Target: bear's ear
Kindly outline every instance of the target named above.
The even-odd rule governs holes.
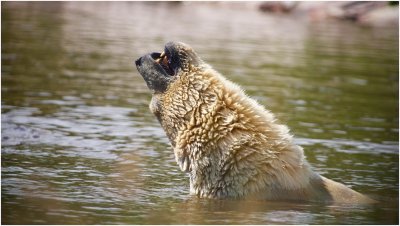
[[[192,168],[191,166],[191,162],[188,154],[185,150],[175,146],[174,151],[176,161],[178,164],[180,168],[183,172],[190,172]]]

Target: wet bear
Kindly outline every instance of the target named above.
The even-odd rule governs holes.
[[[156,116],[167,135],[170,141],[178,164],[181,170],[187,172],[190,177],[190,192],[200,197],[215,198],[239,198],[273,200],[321,201],[348,203],[371,203],[373,200],[339,183],[333,181],[313,172],[305,158],[302,148],[294,143],[287,127],[277,123],[273,114],[255,101],[247,96],[239,86],[228,80],[201,59],[191,47],[184,43],[168,42],[162,53],[153,52],[136,60],[136,67],[146,82],[153,94],[150,106],[152,113]]]

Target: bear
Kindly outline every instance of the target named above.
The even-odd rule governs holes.
[[[324,177],[313,171],[306,159],[302,147],[295,144],[287,126],[277,123],[274,115],[250,97],[236,84],[228,80],[200,58],[196,52],[187,44],[180,42],[167,42],[162,52],[152,52],[141,57],[135,61],[136,67],[152,93],[152,98],[150,104],[150,110],[157,118],[170,141],[177,163],[181,170],[189,174],[190,186],[190,193],[201,198],[224,199],[244,199],[290,201],[310,201],[340,203],[375,203],[376,201],[342,184]]]

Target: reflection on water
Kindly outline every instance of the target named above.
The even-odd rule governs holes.
[[[2,222],[8,224],[276,224],[398,224],[398,28],[365,28],[342,22],[311,23],[301,18],[263,14],[251,9],[222,6],[216,3],[168,3],[112,2],[14,3],[2,3]],[[317,204],[216,200],[197,199],[188,195],[188,176],[179,171],[164,133],[148,109],[150,94],[145,84],[133,66],[133,60],[148,52],[162,49],[164,43],[171,40],[187,42],[207,61],[230,79],[242,85],[246,92],[274,112],[282,122],[288,124],[296,138],[296,142],[304,147],[308,159],[316,171],[382,201],[380,205],[370,207],[362,206],[329,206]]]

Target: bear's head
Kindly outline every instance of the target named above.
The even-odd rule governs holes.
[[[169,42],[165,45],[163,53],[156,52],[150,53],[141,57],[135,61],[136,67],[146,82],[149,89],[153,91],[153,93],[165,93],[169,85],[184,74],[190,73],[190,71],[199,66],[202,62],[192,48],[186,44],[179,42]]]

